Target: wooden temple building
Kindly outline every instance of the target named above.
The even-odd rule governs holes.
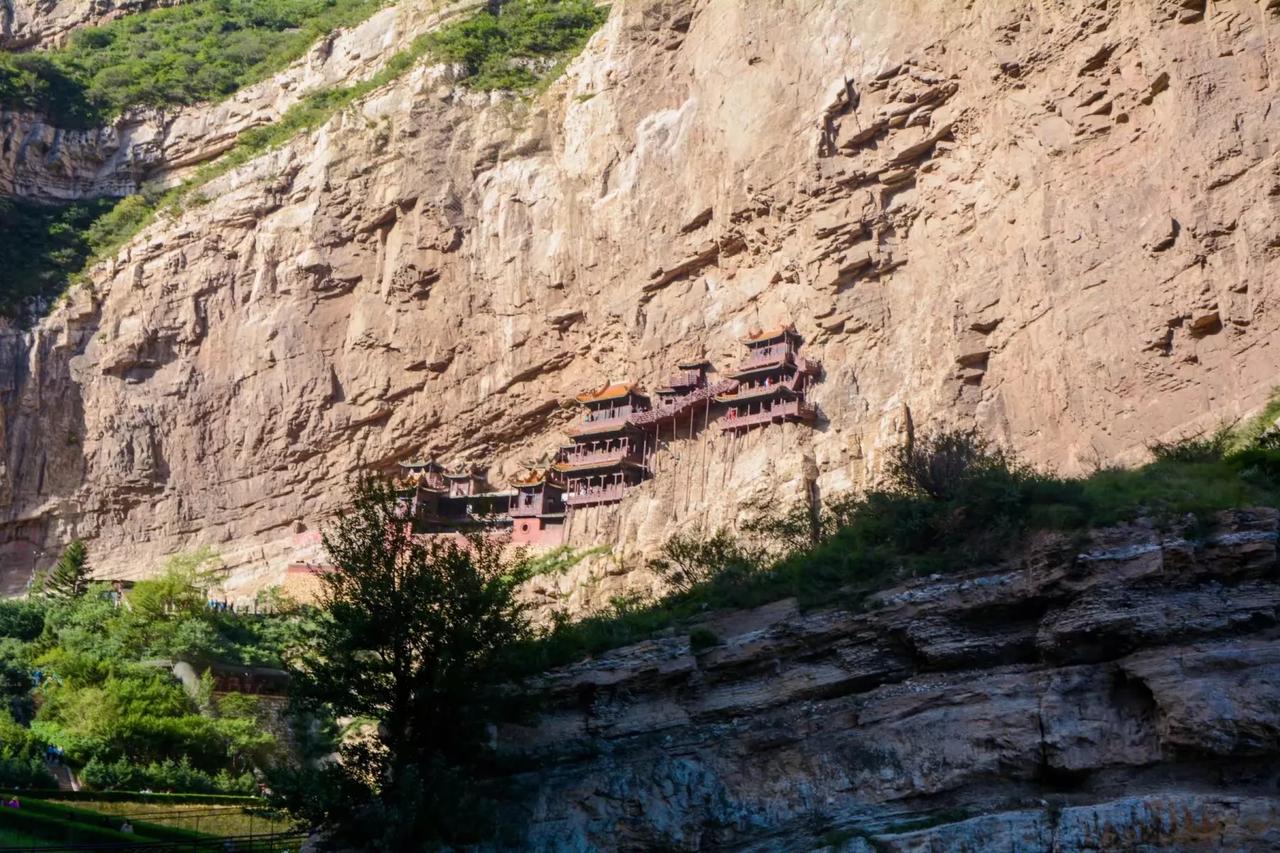
[[[566,514],[564,478],[553,467],[538,471],[531,471],[510,481],[514,491],[510,499],[508,514],[511,520],[511,538],[514,545],[559,545],[563,542]]]
[[[706,387],[708,383],[708,371],[711,365],[706,359],[677,363],[677,372],[668,376],[662,386],[657,389],[658,409],[674,407],[682,400],[688,398],[695,390]]]
[[[582,416],[566,430],[571,442],[561,447],[549,467],[532,469],[510,481],[508,491],[491,490],[478,468],[450,471],[433,459],[404,462],[396,490],[401,516],[411,521],[416,534],[457,533],[480,528],[509,529],[515,545],[561,545],[574,509],[616,503],[651,474],[652,454],[666,441],[692,435],[715,419],[723,431],[736,435],[756,427],[788,422],[813,423],[818,412],[806,396],[821,372],[819,364],[800,355],[802,341],[793,326],[787,325],[743,337],[746,355],[727,376],[713,377],[711,364],[704,360],[686,360],[655,390],[655,403],[634,383],[613,383],[577,396]]]
[[[496,524],[502,526],[510,522],[508,511],[511,492],[491,490],[478,470],[469,467],[459,471],[447,471],[435,459],[422,461],[418,460],[401,463],[402,474],[397,483],[397,498],[401,516],[412,523],[414,532],[421,533],[456,532],[470,528]]]
[[[748,348],[745,357],[729,375],[737,382],[737,388],[731,392],[719,395],[716,400],[729,407],[718,425],[727,432],[742,432],[757,426],[773,423],[794,422],[812,423],[816,417],[816,408],[806,400],[806,392],[820,372],[820,365],[799,355],[800,339],[794,328],[790,325],[749,335],[741,341]]]
[[[564,501],[568,508],[620,501],[647,473],[646,457],[648,449],[647,435],[634,421],[635,416],[649,410],[649,398],[632,383],[615,383],[577,396],[577,400],[584,408],[582,419],[567,430],[572,443],[563,447],[551,467],[565,479]]]

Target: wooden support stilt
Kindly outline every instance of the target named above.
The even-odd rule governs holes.
[[[685,513],[687,514],[691,505],[692,489],[692,480],[695,473],[690,466],[686,465]],[[689,439],[692,443],[694,436],[695,428],[696,406],[690,406],[690,415]]]
[[[701,473],[700,502],[705,508],[706,498],[707,472],[707,445],[709,441],[709,417],[710,397],[706,397],[706,403],[704,415],[704,426],[701,438],[702,445],[701,450]]]

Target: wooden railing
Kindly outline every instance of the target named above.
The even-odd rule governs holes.
[[[740,387],[737,380],[727,379],[710,386],[705,386],[678,398],[668,404],[631,416],[630,423],[639,426],[651,425],[687,412],[692,407],[716,396],[729,393]]]
[[[769,396],[775,393],[781,388],[785,388],[791,391],[796,391],[799,385],[799,374],[794,374],[790,377],[767,385],[763,384],[754,386],[739,385],[737,391],[730,396],[726,396],[724,402],[744,401]]]
[[[509,508],[508,515],[514,518],[521,517],[525,518],[530,517],[535,517],[544,514],[545,497],[539,496],[528,505],[521,502],[513,503]]]
[[[776,401],[772,406],[765,407],[759,412],[742,415],[733,410],[729,411],[719,423],[720,428],[725,430],[744,429],[754,426],[784,420],[788,418],[808,419],[816,416],[816,408],[811,404],[796,400]]]
[[[675,373],[668,376],[665,381],[665,387],[673,388],[697,386],[701,380],[701,375],[699,371],[693,370],[688,370]]]
[[[564,502],[570,506],[578,506],[609,502],[622,500],[626,495],[629,487],[622,483],[618,483],[603,486],[591,487],[582,487],[578,492],[567,492],[564,496]]]
[[[631,406],[623,406],[608,410],[589,413],[576,423],[570,426],[568,430],[569,434],[576,434],[589,433],[619,427],[627,424],[629,420],[642,410]]]
[[[561,456],[561,464],[573,466],[598,463],[616,463],[626,461],[641,461],[640,449],[634,446],[629,445],[610,449],[594,449],[579,451],[565,451]]]
[[[789,360],[792,354],[792,347],[788,344],[777,344],[751,351],[738,365],[737,370],[740,372],[775,363],[781,363]]]

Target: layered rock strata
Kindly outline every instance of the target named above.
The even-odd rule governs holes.
[[[964,851],[1262,851],[1280,848],[1280,775],[1280,569],[1276,560],[1277,512],[1270,509],[1229,514],[1211,537],[1197,543],[1142,526],[1103,531],[1083,550],[1063,540],[1046,540],[1013,565],[920,581],[875,594],[858,610],[798,610],[792,601],[708,619],[697,628],[720,642],[694,653],[687,633],[649,641],[555,672],[541,683],[548,707],[534,728],[503,728],[498,737],[507,759],[530,769],[508,780],[519,794],[505,823],[530,827],[525,849]]]

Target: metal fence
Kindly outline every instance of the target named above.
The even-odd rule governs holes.
[[[306,833],[278,833],[262,835],[254,835],[174,841],[149,841],[48,846],[0,846],[0,853],[59,853],[63,851],[102,851],[146,851],[150,853],[295,853],[301,849],[307,837]]]

